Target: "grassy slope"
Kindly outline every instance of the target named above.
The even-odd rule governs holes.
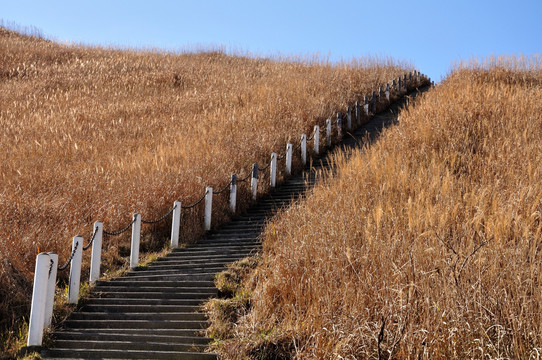
[[[240,320],[232,335],[237,337],[218,346],[228,359],[257,353],[282,354],[301,359],[363,358],[370,359],[526,358],[539,352],[542,345],[542,184],[542,72],[539,59],[513,59],[459,69],[400,115],[400,125],[386,131],[377,144],[346,161],[338,156],[338,174],[304,201],[279,215],[266,229],[264,259],[244,288],[251,290],[250,309]]]
[[[106,229],[112,231],[127,225],[135,211],[147,219],[154,218],[167,211],[176,198],[187,204],[201,196],[205,186],[223,187],[232,173],[246,174],[252,162],[265,162],[272,151],[282,151],[288,139],[296,140],[317,122],[321,123],[336,110],[361,97],[376,86],[403,73],[405,68],[390,60],[370,60],[336,66],[295,61],[277,61],[231,56],[215,52],[192,54],[170,54],[65,46],[33,37],[28,37],[0,28],[0,148],[4,149],[0,169],[0,328],[10,324],[14,317],[27,313],[35,255],[40,251],[58,251],[62,263],[68,255],[72,235],[83,234],[87,242],[93,221],[102,220]],[[183,240],[188,240],[201,232],[201,209],[183,214]],[[105,238],[105,269],[124,262],[117,256],[127,243],[114,238]],[[216,220],[226,207],[226,201],[217,197],[214,207]]]

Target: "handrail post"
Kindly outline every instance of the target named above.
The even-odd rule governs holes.
[[[359,101],[356,101],[356,126],[359,126],[361,123],[361,106]]]
[[[292,144],[290,143],[288,143],[286,147],[286,165],[285,169],[287,177],[288,176],[290,176],[292,171]]]
[[[386,85],[385,92],[386,100],[389,101],[390,101],[390,86],[388,82]]]
[[[103,223],[99,221],[94,223],[94,228],[96,232],[92,245],[91,263],[90,268],[90,273],[89,282],[92,286],[99,278],[100,276],[101,256],[102,245],[103,231]]]
[[[337,121],[336,119],[337,127],[337,133],[339,141],[342,139],[342,115],[339,111],[337,114]]]
[[[270,172],[270,185],[273,189],[276,185],[277,163],[277,155],[276,153],[272,153],[271,155]]]
[[[78,302],[80,285],[81,269],[82,263],[83,241],[83,237],[79,236],[74,236],[72,244],[72,252],[75,251],[72,259],[70,265],[69,283],[68,292],[68,304],[77,304]]]
[[[36,257],[32,298],[28,333],[27,346],[41,346],[42,344],[44,326],[45,310],[45,301],[47,293],[48,282],[50,263],[50,256],[46,253],[39,253]]]
[[[130,261],[130,268],[133,269],[138,266],[139,250],[140,245],[141,223],[141,215],[137,213],[133,215],[132,234],[131,244]]]
[[[352,129],[352,109],[349,105],[347,108],[347,127],[348,131],[351,131]]]
[[[230,208],[232,213],[235,214],[236,212],[236,208],[237,188],[237,175],[232,173],[231,177],[230,194]]]
[[[257,163],[254,163],[252,169],[251,188],[253,201],[257,199],[258,177],[258,167]]]
[[[401,77],[399,77],[397,82],[398,86],[398,95],[401,96],[402,94],[402,82]]]
[[[307,138],[306,134],[302,134],[301,137],[301,143],[300,147],[301,153],[301,158],[303,166],[305,166],[307,161]]]
[[[55,292],[57,276],[58,264],[58,254],[53,252],[49,252],[50,262],[50,266],[48,271],[47,290],[45,305],[44,320],[44,327],[49,328],[52,322],[52,318]]]
[[[211,230],[212,211],[213,189],[212,187],[206,187],[205,200],[204,221],[204,230],[207,231]]]
[[[320,129],[319,125],[316,125],[314,128],[314,147],[314,151],[316,155],[319,155],[319,151],[320,135]]]
[[[369,106],[368,97],[366,96],[364,96],[364,108],[365,116],[369,117]]]
[[[405,94],[408,93],[408,85],[406,72],[403,76],[403,82]]]
[[[372,110],[373,114],[376,114],[377,110],[377,102],[376,98],[377,96],[375,91],[373,91],[371,100]]]
[[[332,129],[331,128],[331,119],[327,119],[326,122],[326,142],[328,147],[330,147],[332,142],[331,133]]]
[[[178,200],[174,202],[174,207],[172,215],[172,220],[171,241],[171,245],[170,243],[171,248],[177,248],[179,244],[180,225],[181,205],[181,201],[178,201]]]

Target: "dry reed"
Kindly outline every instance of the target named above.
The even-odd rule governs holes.
[[[227,358],[273,358],[280,355],[297,359],[538,359],[542,350],[542,199],[542,73],[541,58],[493,59],[462,64],[443,82],[401,113],[399,125],[386,131],[376,144],[357,153],[347,162],[340,154],[335,157],[338,173],[304,200],[281,214],[267,226],[262,264],[244,287],[252,292],[249,313],[241,318],[229,340],[216,347]]]
[[[208,185],[218,188],[227,183],[231,174],[247,175],[252,162],[265,163],[272,151],[282,152],[288,140],[297,141],[301,133],[308,133],[315,123],[321,123],[335,111],[360,98],[370,90],[403,73],[408,66],[389,59],[368,59],[335,66],[324,62],[262,59],[229,55],[219,52],[204,52],[193,54],[172,54],[63,45],[0,28],[0,148],[4,149],[0,163],[0,328],[8,326],[21,315],[27,315],[35,255],[40,251],[57,251],[62,262],[68,257],[72,237],[81,233],[87,243],[94,221],[101,220],[107,230],[114,231],[129,223],[133,213],[140,212],[144,219],[156,218],[167,211],[178,198],[186,205],[197,199]],[[126,238],[105,238],[105,271],[125,263],[119,255],[126,254]],[[183,241],[189,241],[201,233],[202,211],[197,209],[183,214]],[[226,199],[217,196],[214,208],[216,222],[226,219]],[[157,230],[167,233],[167,224]]]

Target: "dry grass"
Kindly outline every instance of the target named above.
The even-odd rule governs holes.
[[[542,350],[542,134],[542,68],[540,58],[521,59],[508,58],[461,65],[444,82],[400,114],[401,124],[387,131],[374,146],[358,152],[348,162],[337,155],[338,174],[313,192],[306,200],[281,214],[267,227],[262,265],[245,286],[252,292],[250,313],[240,320],[231,338],[218,347],[226,358],[272,358],[275,351],[296,359],[538,359]]]
[[[296,59],[279,61],[226,55],[220,52],[205,52],[194,54],[168,54],[61,45],[35,37],[24,36],[0,27],[0,146],[4,154],[0,162],[0,328],[10,325],[14,318],[27,313],[35,255],[40,251],[57,251],[62,263],[70,252],[72,235],[83,234],[87,242],[94,221],[101,220],[107,230],[114,231],[129,223],[133,213],[140,212],[144,219],[154,218],[166,212],[177,198],[187,205],[202,195],[205,186],[223,187],[233,173],[245,176],[253,161],[265,162],[272,151],[282,151],[288,140],[296,140],[313,126],[385,82],[402,74],[408,66],[388,59],[369,59],[338,65]],[[122,254],[126,254],[126,239],[105,238],[105,270],[123,264]],[[202,208],[183,214],[182,238],[188,242],[202,232]],[[226,198],[216,197],[213,209],[216,222],[225,219]],[[167,236],[168,223],[159,229]],[[247,197],[247,189],[241,189],[241,195]]]

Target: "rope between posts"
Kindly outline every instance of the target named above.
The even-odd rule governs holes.
[[[266,166],[260,168],[259,166],[258,169],[258,170],[263,171],[267,169],[271,164],[271,159],[267,164]]]
[[[142,223],[149,224],[157,223],[163,220],[173,213],[174,210],[176,209],[177,205],[174,205],[172,209],[171,209],[165,214],[159,218],[154,220],[141,220]]]
[[[249,172],[247,176],[241,179],[237,179],[237,182],[244,182],[248,180],[252,175],[252,172]]]
[[[294,147],[293,150],[297,150],[300,149],[302,144],[300,143]]]
[[[52,271],[54,263],[54,260],[50,258],[50,265],[49,269],[48,278],[50,278]]]
[[[96,226],[95,230],[91,239],[88,245],[84,246],[83,245],[83,250],[86,250],[92,246],[90,245],[92,245],[98,231],[98,226]]]
[[[114,236],[119,235],[125,232],[130,229],[130,228],[134,223],[136,220],[135,216],[134,219],[124,228],[120,230],[113,232],[109,232],[105,230],[103,230],[103,233],[107,235]]]
[[[66,269],[72,260],[77,250],[79,243],[80,242],[76,242],[71,254],[67,260],[63,265],[58,267],[58,270],[62,271],[62,270]]]
[[[181,206],[182,209],[189,209],[194,207],[201,203],[205,198],[207,193],[205,193],[201,198],[194,203],[190,205],[186,206]]]
[[[277,156],[277,160],[281,160],[285,158],[286,157],[286,153],[283,154],[279,156]]]
[[[222,193],[226,191],[230,186],[232,183],[231,179],[222,189],[217,191],[213,191],[213,194],[217,195]]]

